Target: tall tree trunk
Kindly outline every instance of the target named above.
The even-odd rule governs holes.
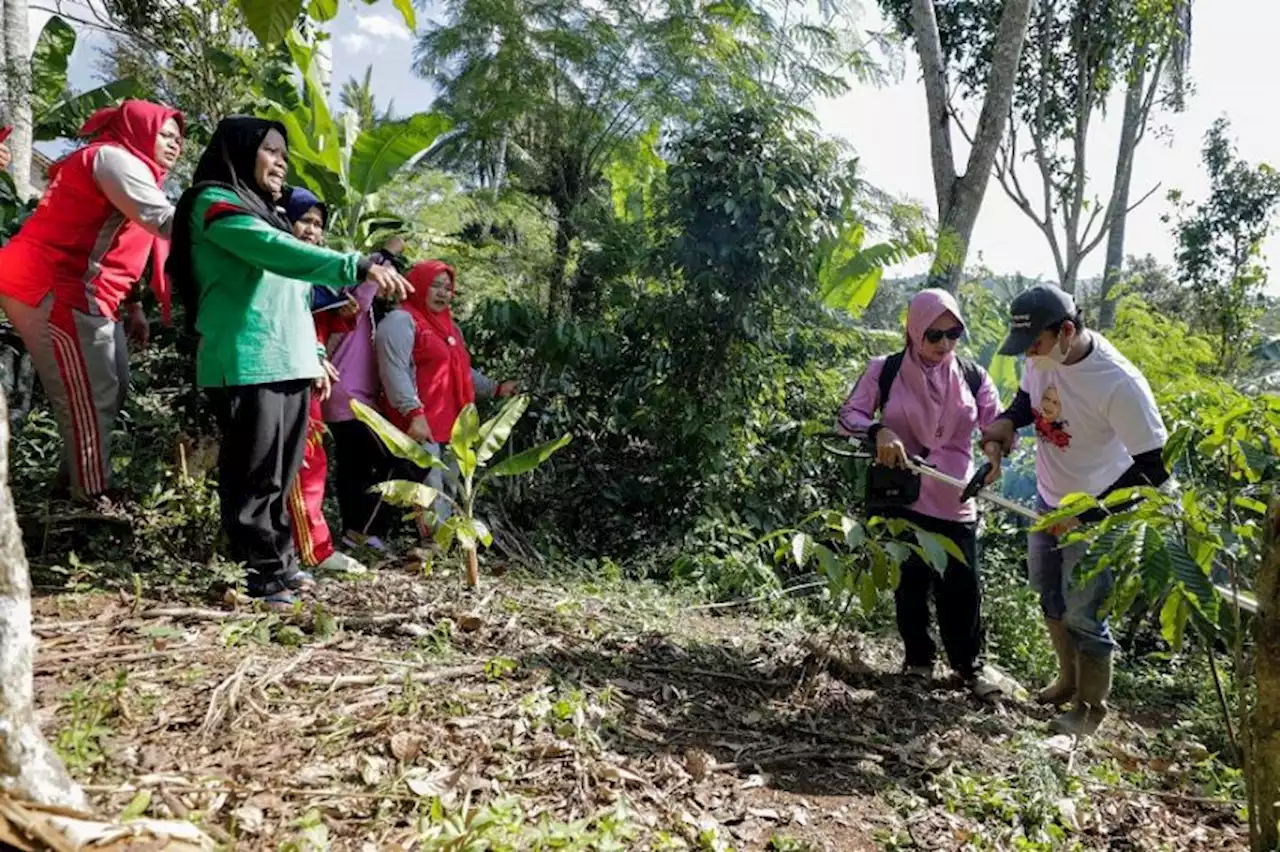
[[[1146,51],[1141,51],[1136,60],[1127,89],[1113,185],[1113,205],[1114,213],[1108,237],[1101,295],[1100,329],[1109,329],[1114,323],[1116,304],[1112,291],[1120,282],[1123,267],[1125,238],[1134,155],[1147,114],[1144,105],[1146,86]]]
[[[9,81],[7,73],[0,73],[0,127],[9,126],[11,122],[9,112]],[[4,9],[4,0],[0,0],[0,71],[7,72],[8,66],[7,58],[8,54],[3,37]]]
[[[27,0],[3,0],[4,52],[6,61],[4,70],[7,81],[7,93],[8,120],[13,124],[13,132],[7,142],[13,157],[10,169],[17,192],[22,199],[30,198],[33,193],[31,181],[31,166],[33,139],[28,8]]]
[[[1060,277],[1059,286],[1066,292],[1074,296],[1076,294],[1079,272],[1079,265],[1083,259],[1083,255],[1077,252],[1069,252],[1070,257]]]
[[[567,214],[559,214],[555,236],[555,253],[548,295],[548,315],[554,318],[563,318],[567,316],[570,308],[570,298],[568,276],[568,269],[574,235],[567,220]]]
[[[495,195],[495,199],[500,195],[506,181],[508,148],[510,135],[509,129],[504,128],[502,135],[499,140],[498,149],[494,158],[492,183],[491,188]]]
[[[0,392],[0,789],[41,804],[56,805],[86,810],[87,803],[83,793],[67,773],[57,755],[44,740],[34,718],[33,661],[35,642],[32,631],[28,566],[8,481],[9,420],[4,395]]]
[[[1280,798],[1280,499],[1274,499],[1268,512],[1265,547],[1258,577],[1259,624],[1255,674],[1257,692],[1253,706],[1252,732],[1246,732],[1246,761],[1252,763],[1251,808],[1251,824],[1255,831],[1252,848],[1257,852],[1280,849],[1280,830],[1277,826],[1280,813],[1277,803]]]
[[[1007,0],[1002,12],[981,112],[964,174],[957,175],[951,141],[949,97],[946,68],[933,0],[912,0],[911,21],[926,90],[932,162],[939,224],[938,244],[931,279],[952,292],[958,288],[973,231],[1009,115],[1018,68],[1029,23],[1032,0]]]

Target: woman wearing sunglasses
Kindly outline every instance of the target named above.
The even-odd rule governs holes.
[[[983,368],[956,355],[954,350],[965,331],[962,316],[954,296],[940,289],[925,289],[912,298],[907,315],[906,348],[901,352],[872,359],[839,414],[840,431],[875,443],[877,463],[901,467],[909,456],[921,456],[944,473],[966,481],[974,474],[972,446],[975,433],[992,422],[1000,411],[998,392]],[[907,519],[924,529],[952,540],[964,555],[964,561],[951,557],[941,575],[915,553],[902,565],[900,582],[895,594],[897,625],[905,646],[905,675],[928,679],[933,675],[936,647],[930,635],[929,594],[932,589],[941,641],[952,670],[981,698],[995,697],[1000,688],[983,675],[982,651],[984,642],[977,546],[977,510],[974,500],[961,502],[959,492],[944,483],[924,477],[916,503],[884,514]]]

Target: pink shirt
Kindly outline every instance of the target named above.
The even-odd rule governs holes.
[[[350,291],[360,306],[353,331],[331,335],[325,343],[329,359],[339,373],[339,380],[335,382],[330,397],[321,405],[324,422],[341,422],[355,419],[349,404],[352,398],[376,409],[379,384],[377,364],[374,349],[374,328],[372,304],[377,292],[377,283],[366,281]]]
[[[878,421],[875,414],[879,407],[879,380],[887,355],[871,359],[849,398],[840,409],[839,422],[848,431],[862,435],[877,421],[899,435],[909,455],[920,455],[925,448],[912,439],[912,430],[907,427],[905,405],[898,405],[901,394],[910,392],[898,376],[894,379],[887,408]],[[928,447],[927,461],[948,475],[968,481],[975,471],[973,443],[974,433],[994,421],[1000,412],[998,393],[991,379],[985,372],[975,400],[964,388],[965,404],[950,409],[965,420],[942,445]],[[919,500],[908,508],[913,511],[942,520],[973,521],[978,517],[975,501],[960,502],[960,492],[940,481],[923,476]]]

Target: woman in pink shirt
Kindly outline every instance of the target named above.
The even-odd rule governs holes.
[[[336,492],[344,531],[343,544],[349,548],[366,547],[381,553],[389,552],[384,539],[394,512],[380,511],[381,499],[369,489],[393,476],[394,461],[377,435],[354,415],[350,401],[356,400],[375,410],[379,404],[380,385],[374,345],[375,323],[374,301],[378,291],[366,283],[353,288],[349,294],[359,307],[351,330],[333,334],[324,341],[329,359],[340,375],[322,406],[322,416],[334,440],[336,472]],[[392,236],[370,259],[375,263],[394,265],[402,274],[409,270],[403,259],[404,239]]]
[[[908,311],[905,350],[897,355],[873,358],[838,415],[841,431],[875,442],[878,464],[899,465],[909,456],[921,456],[941,471],[965,481],[974,473],[973,442],[975,433],[993,421],[1000,410],[997,388],[982,368],[957,357],[953,351],[964,332],[963,318],[955,298],[944,290],[925,289],[912,298]],[[940,636],[951,668],[983,699],[1000,691],[982,675],[983,630],[977,544],[977,510],[973,500],[962,502],[958,490],[925,476],[918,501],[906,508],[883,513],[910,520],[925,530],[950,538],[965,555],[964,563],[952,557],[941,576],[915,554],[902,566],[900,583],[895,593],[896,619],[905,650],[904,674],[932,678],[936,648],[930,633],[928,597],[932,588]],[[899,366],[888,387],[887,401],[881,399],[880,385],[887,364]]]

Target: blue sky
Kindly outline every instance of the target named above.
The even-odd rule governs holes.
[[[429,109],[434,98],[434,86],[411,73],[413,39],[401,17],[387,1],[373,6],[343,2],[336,20],[331,23],[334,92],[350,77],[362,78],[366,67],[373,66],[373,84],[381,107],[393,98],[398,115]],[[80,90],[99,85],[102,81],[96,78],[96,54],[109,43],[107,37],[98,31],[81,27],[69,69],[69,79],[73,88]],[[33,41],[49,15],[33,11],[31,20]],[[427,11],[419,11],[419,25],[428,23]]]
[[[1280,0],[1215,0],[1196,4],[1191,69],[1195,92],[1185,113],[1161,116],[1159,132],[1150,133],[1138,151],[1133,178],[1134,198],[1157,186],[1155,194],[1129,217],[1127,249],[1130,254],[1152,253],[1165,262],[1172,260],[1173,241],[1162,217],[1170,208],[1164,197],[1169,189],[1180,189],[1191,199],[1201,198],[1207,186],[1199,162],[1204,133],[1218,116],[1230,117],[1241,154],[1253,162],[1269,160],[1280,165],[1280,116],[1274,106],[1275,33],[1280,32]],[[933,200],[924,96],[913,55],[906,53],[902,77],[884,88],[859,87],[844,97],[817,105],[822,129],[849,141],[860,156],[865,176],[881,188],[933,208]],[[366,66],[373,66],[373,86],[382,106],[392,99],[399,115],[430,108],[434,87],[411,73],[413,38],[388,0],[369,5],[347,1],[331,26],[334,90],[349,77],[362,77]],[[1052,277],[1055,269],[1046,240],[991,180],[977,227],[970,259],[1004,273]],[[1109,193],[1121,109],[1118,100],[1090,134],[1090,193]],[[93,53],[103,39],[90,33],[82,35],[73,58],[71,80],[77,88],[93,86]],[[884,24],[869,0],[859,27],[873,31]],[[1082,278],[1100,273],[1103,251],[1101,247],[1083,264]],[[1280,243],[1273,237],[1268,243],[1269,253],[1280,263]],[[419,9],[419,26],[428,24],[431,8]],[[957,157],[967,155],[962,137],[956,136]],[[1279,271],[1271,290],[1280,291]],[[919,262],[900,271],[917,271]]]
[[[333,37],[332,51],[334,91],[349,77],[362,78],[365,68],[372,66],[374,87],[380,107],[385,107],[389,100],[393,100],[397,114],[406,114],[429,109],[434,97],[434,86],[411,72],[413,40],[401,17],[388,2],[384,1],[372,6],[353,6],[344,4],[331,29]],[[419,26],[428,24],[428,10],[419,10]]]

